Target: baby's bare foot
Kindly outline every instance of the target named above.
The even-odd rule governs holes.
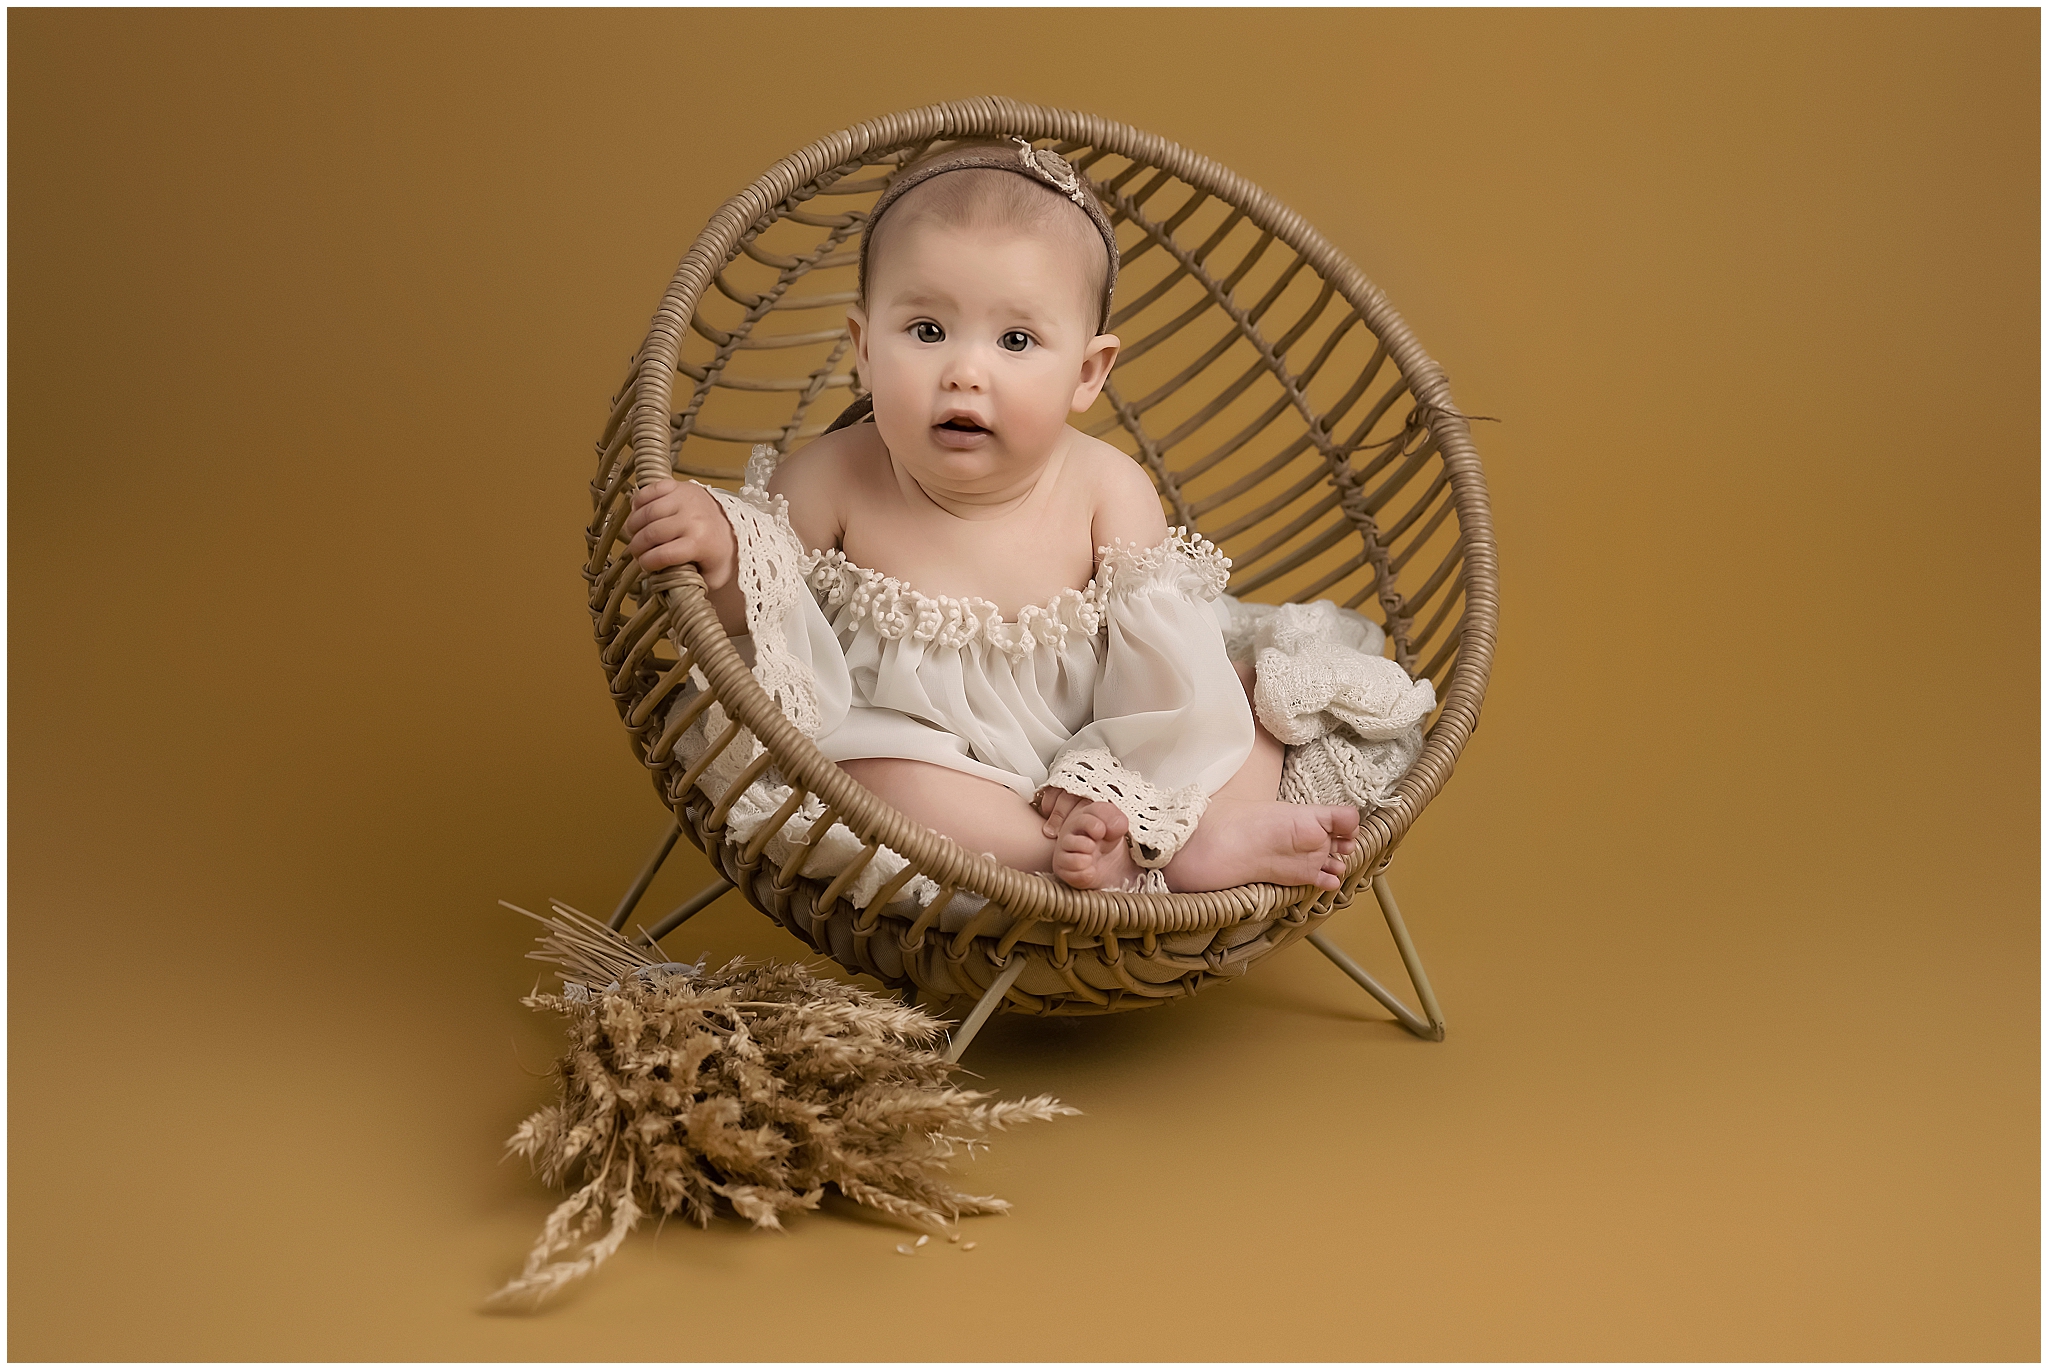
[[[1331,891],[1340,887],[1346,858],[1357,846],[1358,810],[1348,806],[1303,806],[1279,802],[1213,800],[1197,829],[1166,870],[1169,888],[1186,892],[1221,889],[1248,882],[1317,886]]]
[[[1095,801],[1074,805],[1060,824],[1051,859],[1052,873],[1066,884],[1080,889],[1119,888],[1139,873],[1124,841],[1130,827],[1126,816],[1110,803]]]

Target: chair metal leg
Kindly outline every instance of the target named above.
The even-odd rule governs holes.
[[[1417,993],[1423,1010],[1434,1030],[1434,1040],[1442,1040],[1445,1033],[1444,1019],[1424,968],[1403,920],[1386,875],[1382,872],[1372,880],[1373,890],[1398,949],[1411,982]]]
[[[983,1026],[1024,969],[1026,957],[1021,953],[1013,953],[1008,964],[1001,970],[952,1039],[944,1058],[949,1063],[958,1061],[971,1041]]]
[[[1429,1041],[1443,1041],[1447,1030],[1441,1012],[1384,873],[1373,878],[1372,889],[1427,1017],[1427,1022],[1404,1004],[1319,930],[1310,933],[1306,939],[1379,1002],[1410,1032]]]
[[[645,945],[652,946],[689,919],[709,906],[734,887],[733,883],[721,876],[715,876],[711,883],[668,913],[644,934]]]
[[[613,931],[622,930],[628,918],[672,850],[680,835],[680,821],[671,818],[669,825],[640,872],[613,913],[609,925]]]

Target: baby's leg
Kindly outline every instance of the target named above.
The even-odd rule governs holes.
[[[1119,887],[1140,873],[1127,847],[1128,819],[1111,804],[1077,800],[1042,813],[1005,786],[938,765],[898,758],[865,758],[840,763],[856,781],[907,815],[975,852],[985,852],[1017,870],[1051,873],[1075,888]],[[1166,870],[1168,885],[1178,891],[1214,890],[1251,882],[1338,888],[1346,858],[1356,845],[1358,810],[1348,806],[1307,806],[1279,803],[1276,798],[1284,757],[1284,746],[1259,724],[1252,753],[1237,773],[1213,796],[1198,828]],[[1250,667],[1239,668],[1249,694]]]
[[[840,762],[842,768],[865,788],[910,817],[976,853],[986,853],[1017,870],[1050,873],[1077,889],[1122,886],[1140,873],[1125,844],[1128,819],[1110,804],[1081,802],[1057,824],[1049,824],[1039,811],[1004,785],[931,763],[897,758],[867,758]]]
[[[1284,745],[1262,726],[1258,726],[1253,751],[1236,775],[1212,796],[1199,826],[1165,871],[1170,889],[1186,892],[1220,889],[1251,882],[1338,888],[1347,856],[1355,849],[1359,812],[1350,806],[1307,806],[1279,803],[1276,798],[1284,760]],[[1117,887],[1139,872],[1123,841],[1129,823],[1113,805],[1067,796],[1049,804],[1045,836],[1056,840],[1052,870],[1069,884],[1085,888]],[[1250,666],[1238,667],[1248,695],[1252,685]]]
[[[1309,806],[1280,803],[1276,798],[1284,760],[1284,746],[1257,719],[1254,750],[1239,771],[1213,796],[1196,831],[1167,868],[1168,886],[1177,891],[1215,890],[1249,882],[1339,888],[1345,859],[1355,847],[1359,815],[1351,806]],[[1240,664],[1239,672],[1249,696],[1253,680],[1250,665]]]
[[[1030,803],[1002,784],[931,763],[897,758],[866,758],[840,762],[842,768],[861,785],[908,816],[976,853],[989,853],[1004,864],[1023,871],[1048,872],[1053,869],[1054,842],[1042,832],[1043,819]]]

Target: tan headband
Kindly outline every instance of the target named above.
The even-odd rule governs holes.
[[[976,144],[943,153],[899,176],[884,191],[870,211],[861,242],[858,283],[862,300],[866,299],[869,245],[882,214],[909,190],[940,174],[969,169],[992,169],[1017,173],[1066,197],[1087,214],[1104,241],[1108,257],[1099,333],[1109,331],[1110,311],[1120,254],[1111,220],[1083,177],[1063,158],[1048,149],[1038,149],[1022,137],[1013,137],[1016,153]]]

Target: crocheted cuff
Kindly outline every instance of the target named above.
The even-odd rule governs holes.
[[[822,721],[815,676],[807,663],[790,651],[786,626],[801,597],[807,596],[806,576],[811,558],[787,520],[786,502],[751,483],[738,494],[708,487],[733,528],[737,547],[735,581],[742,592],[754,654],[753,673],[764,691],[773,697],[793,724],[809,738],[818,735]]]
[[[1166,867],[1193,833],[1209,800],[1198,784],[1172,789],[1153,784],[1137,772],[1128,769],[1106,749],[1090,749],[1071,751],[1056,758],[1044,788],[1057,788],[1089,799],[1113,804],[1130,822],[1127,844],[1137,865],[1148,870]]]

